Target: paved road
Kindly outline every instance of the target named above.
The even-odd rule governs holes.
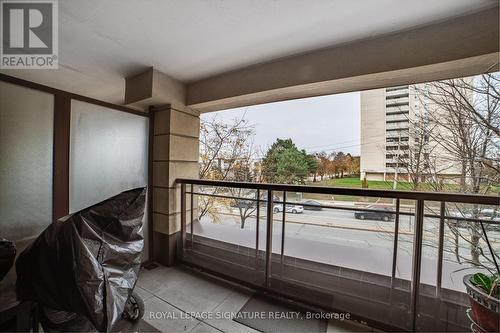
[[[302,214],[286,213],[285,236],[285,254],[305,259],[387,275],[391,274],[394,238],[394,222],[389,222],[355,219],[353,211],[324,210],[320,211],[306,211]],[[211,219],[204,217],[201,222],[195,224],[195,234],[248,247],[255,247],[256,221],[254,216],[248,218],[242,230],[237,208],[231,211],[221,209],[218,223],[214,223]],[[397,275],[408,280],[411,275],[411,265],[413,217],[401,216],[398,243]],[[437,237],[437,223],[428,219],[424,242],[430,245],[424,247],[423,281],[432,284],[436,277]],[[452,252],[452,244],[450,239],[446,238],[445,245],[445,264],[443,270],[443,286],[455,289],[463,290],[461,278],[468,271],[454,272],[464,267],[457,263]],[[273,214],[273,252],[280,253],[282,228],[281,218],[283,213]],[[262,210],[259,226],[260,249],[265,250],[266,219],[264,210]],[[495,249],[500,252],[499,234],[493,236]],[[461,254],[467,255],[468,249],[465,243],[461,245]]]
[[[305,211],[301,214],[286,213],[286,234],[290,233],[299,234],[304,237],[334,239],[349,242],[359,242],[368,246],[381,246],[385,248],[392,248],[394,238],[395,222],[391,221],[387,222],[378,220],[360,220],[355,218],[353,211],[325,209],[321,211]],[[399,239],[403,248],[405,244],[411,243],[413,238],[414,216],[401,215],[399,223]],[[439,220],[426,217],[424,239],[429,246],[438,244]],[[222,224],[241,226],[241,220],[237,209],[220,209]],[[489,232],[489,236],[496,250],[500,252],[500,233]],[[253,214],[245,223],[245,229],[255,230],[255,215]],[[265,230],[266,214],[265,210],[260,210],[260,229]],[[281,225],[282,213],[274,213],[273,218],[274,222]],[[469,251],[467,244],[462,244],[462,250]],[[445,245],[451,242],[451,238],[445,237]],[[405,248],[411,252],[411,244]],[[447,227],[444,234],[449,234]],[[465,235],[467,230],[462,229]],[[428,250],[424,246],[424,251]]]

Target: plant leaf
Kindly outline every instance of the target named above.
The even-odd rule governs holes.
[[[472,282],[476,285],[480,287],[485,290],[488,294],[492,291],[492,282],[491,278],[486,275],[482,273],[478,273],[474,274]]]

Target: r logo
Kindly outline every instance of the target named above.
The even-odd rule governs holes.
[[[2,24],[3,54],[53,54],[53,9],[54,3],[50,2],[2,2]]]

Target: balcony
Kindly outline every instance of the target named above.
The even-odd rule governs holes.
[[[346,312],[374,327],[394,330],[449,331],[466,330],[470,324],[465,313],[469,303],[461,280],[473,267],[457,260],[452,254],[452,234],[450,229],[458,225],[462,228],[482,222],[487,225],[488,235],[496,252],[500,251],[500,229],[495,221],[460,217],[456,214],[467,207],[498,208],[498,197],[436,193],[350,189],[178,179],[181,189],[181,246],[178,253],[180,262],[258,289],[281,295],[332,311]],[[321,211],[307,211],[302,214],[293,214],[293,205],[307,207],[302,200],[313,198],[321,203]],[[217,215],[197,217],[203,198],[212,197]],[[459,242],[457,251],[466,256],[470,248],[465,242]],[[248,213],[242,228],[240,207]],[[381,216],[380,221],[373,220],[373,216]],[[479,247],[486,245],[481,241]]]
[[[406,115],[409,113],[409,105],[405,104],[403,105],[391,106],[387,106],[386,109],[386,115],[407,114]]]
[[[386,122],[395,122],[408,121],[408,116],[409,118],[408,112],[400,112],[398,113],[386,113],[386,118],[385,116]]]
[[[408,124],[404,124],[404,123],[398,126],[387,126],[386,129],[386,136],[389,137],[408,137],[409,135],[409,129]]]
[[[386,107],[392,107],[407,106],[409,102],[409,98],[407,97],[400,97],[402,98],[387,99],[386,102]]]
[[[409,86],[407,85],[403,85],[405,86],[399,86],[386,88],[386,92],[389,93],[394,92],[398,92],[404,90],[408,90]]]
[[[41,5],[53,11],[41,12],[36,0],[20,4],[0,0],[1,11],[14,30],[3,29],[4,46],[0,52],[0,236],[13,241],[19,253],[46,228],[68,215],[132,188],[148,187],[148,198],[143,220],[144,245],[141,258],[146,268],[153,262],[163,266],[142,270],[137,289],[145,298],[147,310],[182,313],[230,308],[236,312],[255,293],[266,293],[326,311],[352,314],[352,318],[376,328],[391,330],[468,330],[469,321],[463,316],[467,301],[460,279],[468,266],[457,259],[470,254],[470,248],[460,240],[450,239],[448,232],[477,225],[478,220],[456,214],[475,207],[498,207],[498,198],[439,194],[197,181],[200,157],[200,117],[203,113],[343,93],[375,91],[372,110],[379,121],[363,119],[373,133],[365,133],[371,146],[409,144],[409,129],[384,130],[384,115],[409,114],[411,101],[401,93],[413,84],[499,71],[499,3],[491,0],[429,1],[426,7],[415,1],[387,0],[385,7],[376,1],[318,1],[313,7],[309,1],[106,1],[53,1]],[[253,331],[230,320],[217,322],[198,317],[171,321],[145,316],[146,322],[161,331]],[[15,290],[15,265],[0,283],[0,297]],[[294,214],[293,205],[303,205],[305,199],[319,200],[322,210]],[[56,67],[26,68],[20,59],[51,59]],[[303,107],[303,122],[296,122],[312,133],[322,131],[308,123],[312,113]],[[41,25],[31,30],[22,28],[32,10]],[[498,252],[498,232],[491,221],[486,221],[495,248]],[[37,315],[23,313],[14,324],[24,327]],[[36,303],[39,309],[49,305],[44,297],[20,301]],[[205,197],[216,203],[207,214],[202,212]],[[287,130],[287,113],[273,124]],[[344,108],[331,107],[331,114],[339,115]],[[230,285],[212,276],[238,283]],[[382,219],[376,222],[367,217],[376,215]],[[385,168],[368,168],[381,174]],[[240,207],[246,220],[242,228]],[[67,306],[64,311],[81,311]]]
[[[409,92],[408,87],[397,90],[386,91],[386,96],[387,100],[400,97],[408,97]]]
[[[385,159],[387,164],[388,163],[394,163],[399,161],[400,165],[402,162],[400,161],[408,160],[408,154],[386,154]]]
[[[403,127],[404,128],[408,128],[409,124],[409,120],[404,118],[400,119],[390,118],[389,120],[386,116],[386,129],[394,129],[394,128],[398,129]]]

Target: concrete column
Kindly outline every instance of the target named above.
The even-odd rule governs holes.
[[[177,242],[180,238],[180,217],[181,213],[180,192],[180,186],[176,186],[175,182],[176,178],[198,178],[199,174],[198,160],[199,150],[199,112],[186,107],[186,88],[184,84],[150,67],[145,72],[126,78],[125,102],[130,105],[151,112],[151,121],[153,132],[151,152],[152,166],[151,188],[152,196],[152,225],[153,259],[167,266],[175,264]],[[186,207],[189,209],[191,205],[188,200]]]
[[[198,162],[199,150],[199,116],[195,111],[175,109],[170,105],[152,108],[154,128],[153,137],[153,153],[152,166],[153,180],[152,184],[153,196],[153,258],[164,265],[172,265],[175,261],[177,242],[180,238],[180,219],[181,207],[179,186],[174,183],[177,178],[198,178],[199,166]],[[188,200],[186,205],[189,217],[190,201]]]

